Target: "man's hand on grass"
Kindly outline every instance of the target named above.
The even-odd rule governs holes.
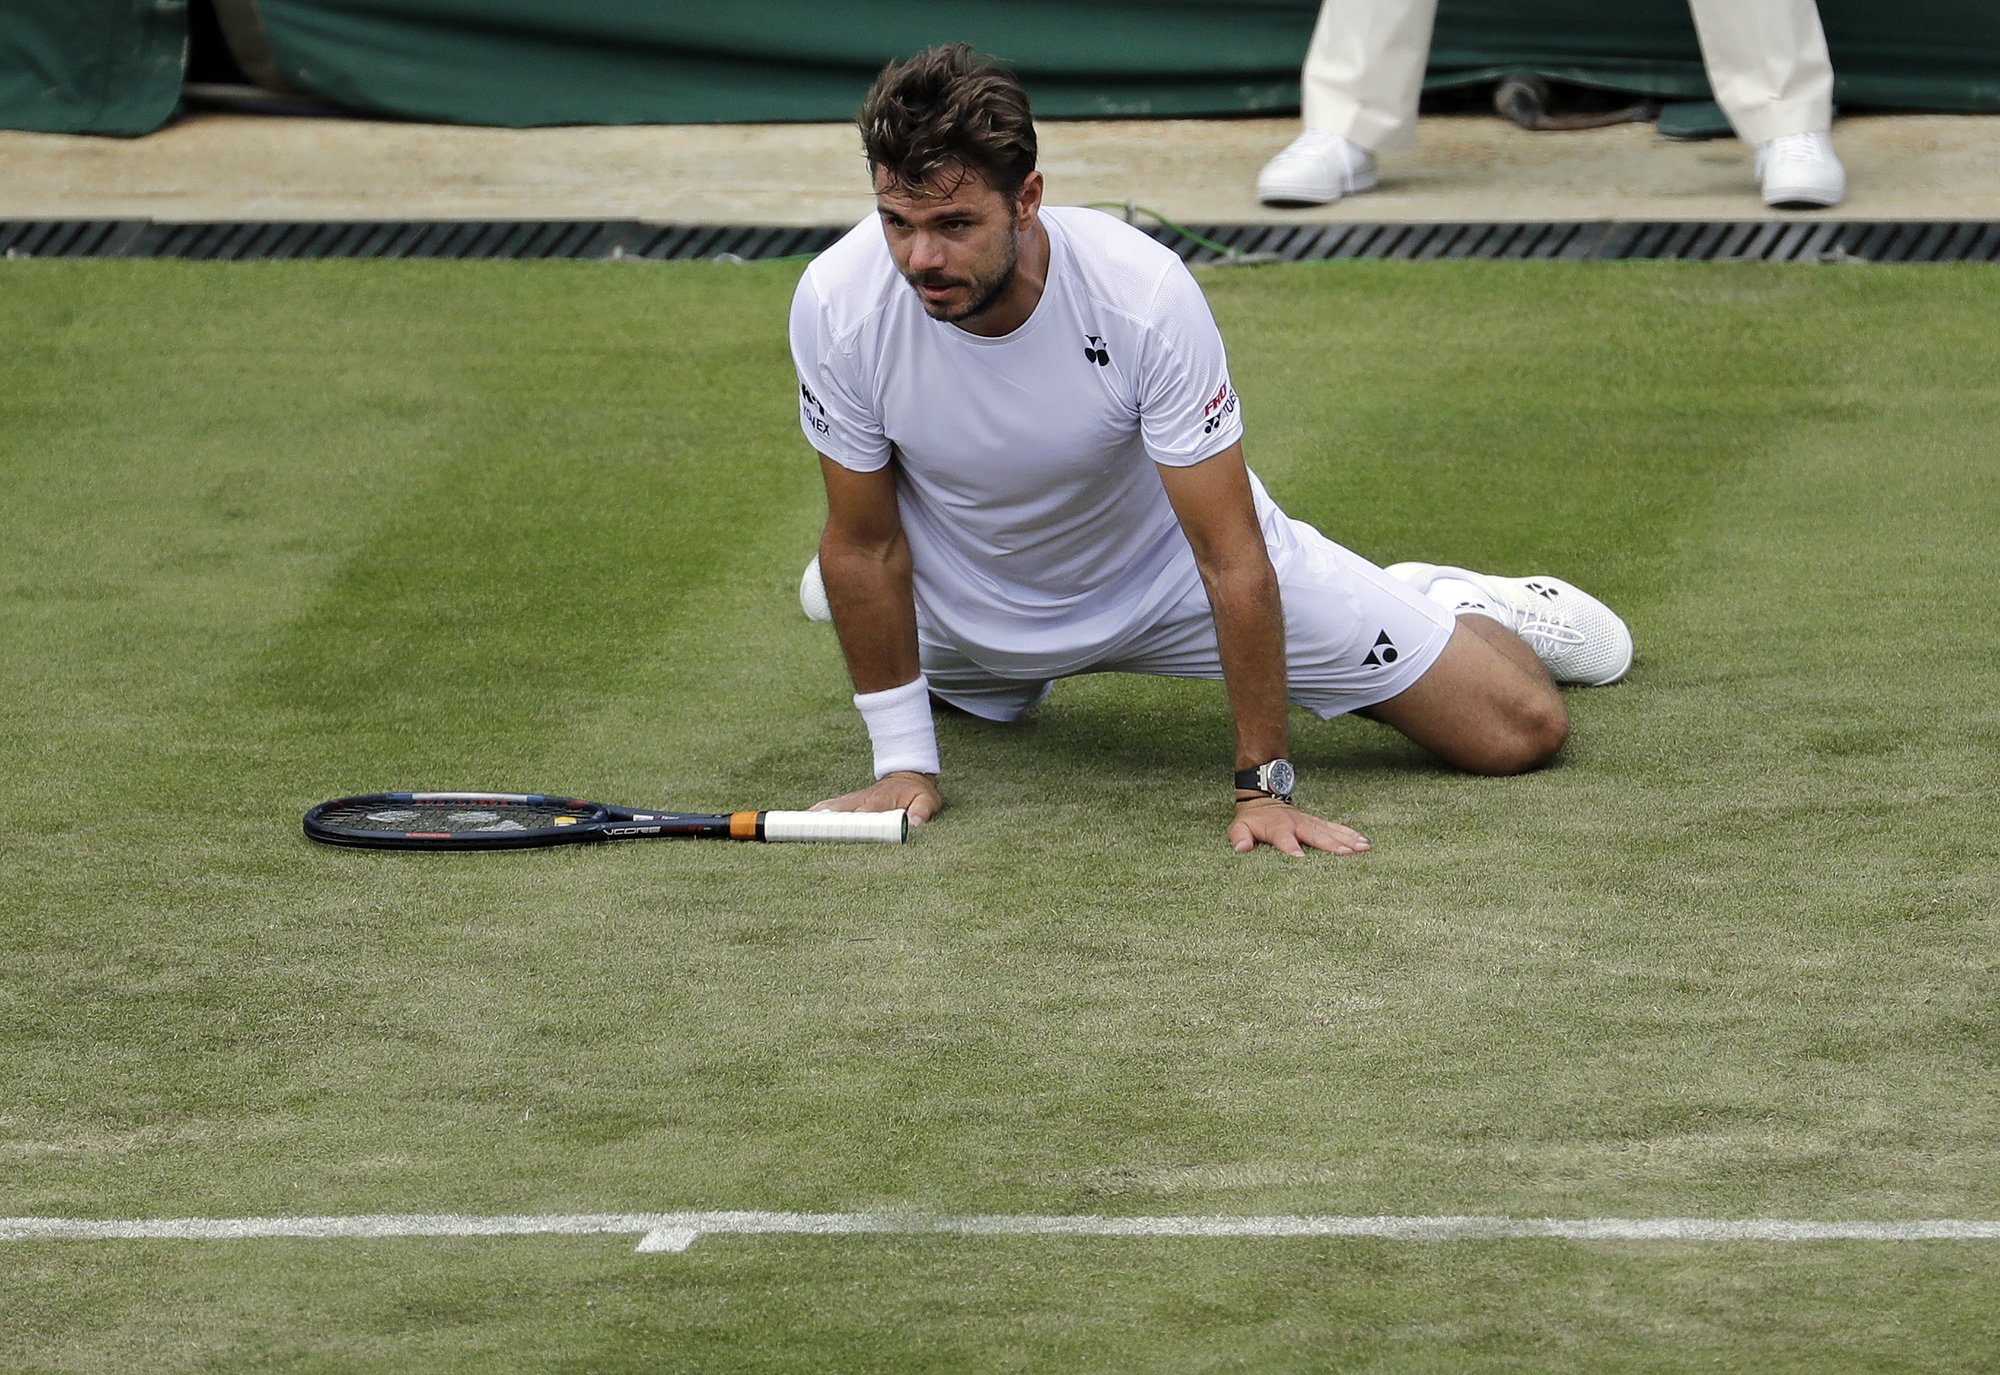
[[[888,773],[870,786],[841,796],[820,801],[810,809],[815,811],[872,812],[906,810],[909,824],[921,826],[944,807],[936,775],[905,771]]]
[[[1291,857],[1302,857],[1308,848],[1347,856],[1368,851],[1371,842],[1349,827],[1316,817],[1274,797],[1256,797],[1237,802],[1235,819],[1228,829],[1229,842],[1238,853],[1250,853],[1260,844],[1267,844]]]

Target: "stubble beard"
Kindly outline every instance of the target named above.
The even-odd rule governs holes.
[[[1015,277],[1018,268],[1019,250],[1018,236],[1012,236],[1009,242],[1006,259],[996,273],[983,281],[975,279],[965,283],[973,288],[975,293],[967,306],[954,310],[937,306],[919,294],[919,299],[928,316],[943,323],[960,324],[989,310],[1008,289]],[[909,280],[914,289],[926,284],[921,276],[910,276]]]

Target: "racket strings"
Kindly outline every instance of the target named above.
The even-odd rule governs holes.
[[[530,831],[578,824],[599,819],[595,809],[554,804],[479,800],[373,802],[336,807],[321,816],[322,824],[343,830],[436,834],[473,834]]]

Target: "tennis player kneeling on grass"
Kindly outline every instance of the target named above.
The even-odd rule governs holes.
[[[1236,726],[1234,848],[1353,853],[1369,848],[1364,836],[1294,806],[1285,714],[1288,699],[1325,718],[1360,711],[1469,771],[1506,775],[1549,763],[1569,731],[1557,683],[1613,683],[1632,662],[1630,632],[1604,604],[1555,577],[1500,578],[1427,562],[1379,568],[1280,511],[1244,463],[1242,417],[1220,337],[1198,285],[1175,254],[1121,221],[1090,210],[1045,206],[1028,98],[1012,76],[957,45],[933,49],[881,72],[859,115],[878,208],[805,271],[790,315],[803,429],[820,456],[830,509],[818,556],[828,606],[874,747],[876,781],[821,808],[907,811],[920,824],[942,807],[931,697],[993,721],[1021,717],[1068,674],[1119,671],[1223,680]]]

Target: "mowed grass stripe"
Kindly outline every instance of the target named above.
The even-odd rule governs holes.
[[[461,766],[473,722],[504,714],[547,730],[603,699],[610,684],[655,691],[631,667],[685,636],[671,608],[713,584],[751,580],[742,560],[776,529],[809,552],[817,497],[810,457],[778,441],[793,434],[790,369],[766,318],[734,313],[735,295],[716,300],[641,271],[618,283],[615,313],[583,311],[556,279],[497,276],[468,291],[466,276],[425,264],[360,275],[321,263],[266,273],[183,265],[139,274],[153,313],[135,316],[104,279],[78,273],[47,282],[21,360],[41,357],[51,373],[20,378],[10,448],[23,482],[11,507],[24,594],[50,606],[50,656],[20,658],[16,670],[45,670],[78,659],[69,679],[106,698],[188,690],[190,676],[225,671],[242,654],[270,709],[323,711],[310,728],[371,738],[411,727],[406,684],[463,683],[490,696],[448,716],[425,708],[422,738],[442,741]],[[30,678],[19,698],[61,708],[76,706]],[[80,620],[64,598],[102,604],[103,626]],[[137,677],[139,666],[171,655],[183,672]],[[286,637],[266,646],[252,638],[282,626]]]

